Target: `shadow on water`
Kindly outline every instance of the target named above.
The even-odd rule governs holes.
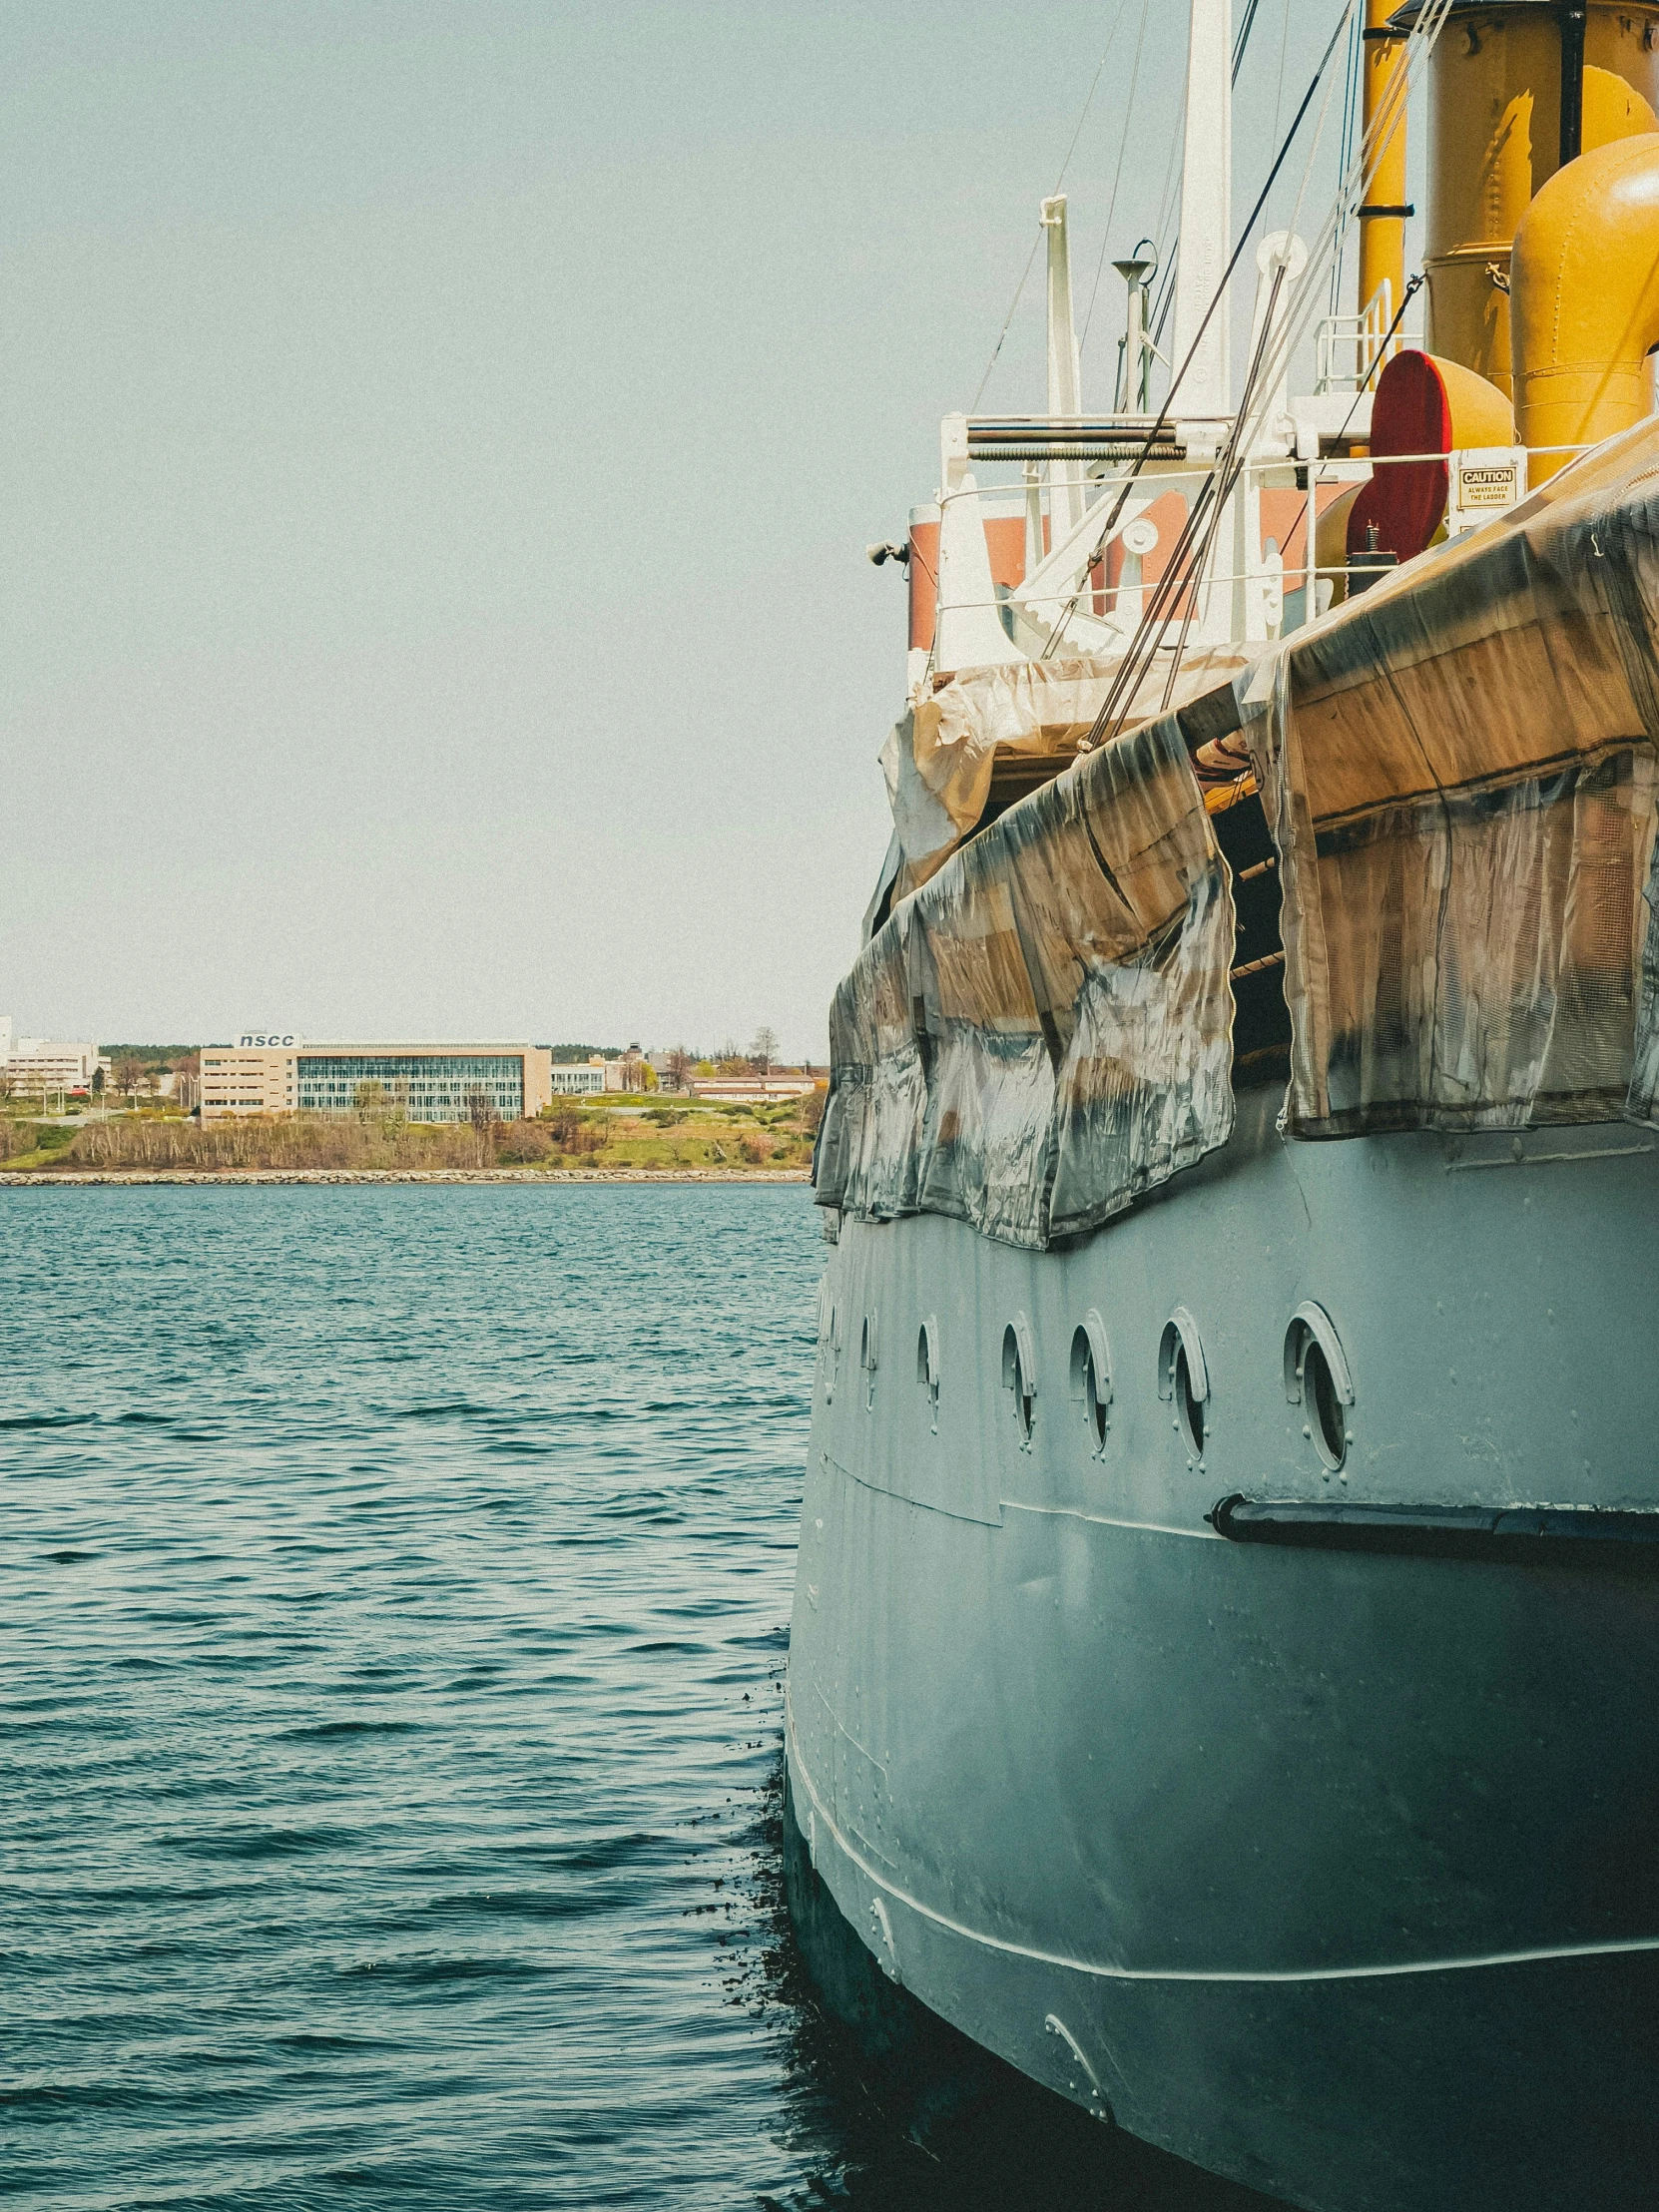
[[[764,2212],[815,2212],[816,2207],[844,2206],[859,2212],[1284,2212],[1279,2200],[1222,2180],[1099,2122],[985,2051],[908,1997],[852,2027],[839,2013],[863,2011],[851,1989],[840,1988],[833,2012],[810,1973],[789,1908],[785,1873],[839,1921],[787,1816],[781,1739],[749,1835],[752,1916],[731,2001],[771,2020],[779,2039],[791,2148],[808,2180],[785,2195],[757,2194]]]

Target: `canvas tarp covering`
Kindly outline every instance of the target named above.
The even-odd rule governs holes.
[[[895,909],[835,994],[830,1017],[831,1085],[815,1169],[818,1201],[875,1220],[921,1210],[952,1215],[1001,1240],[1034,1249],[1095,1226],[1226,1141],[1232,1122],[1229,966],[1235,929],[1230,890],[1174,712],[1085,757],[1001,819]]]
[[[1026,661],[963,671],[918,703],[893,728],[879,756],[904,859],[897,890],[900,897],[929,879],[985,812],[996,755],[1066,756],[1088,735],[1122,665],[1120,658],[1082,657],[1049,662]],[[1157,658],[1128,701],[1118,703],[1126,724],[1177,707],[1225,683],[1251,657],[1242,649],[1217,647],[1185,653],[1167,701],[1168,660]]]
[[[1564,471],[1510,515],[1410,564],[1220,686],[1086,756],[1005,814],[898,904],[836,996],[831,1018],[832,1079],[818,1161],[819,1200],[875,1219],[934,1209],[1028,1248],[1093,1227],[1224,1142],[1231,1128],[1232,894],[1189,758],[1249,753],[1279,855],[1292,1066],[1283,1126],[1295,1137],[1326,1138],[1418,1128],[1480,1130],[1625,1117],[1659,1127],[1659,425],[1652,418]],[[961,678],[991,699],[1035,701],[1040,685],[1021,670]]]
[[[1511,515],[1382,584],[1306,636],[1294,638],[1236,688],[1282,861],[1287,990],[1294,1036],[1286,1126],[1308,1138],[1416,1127],[1480,1129],[1653,1114],[1659,1071],[1659,951],[1652,911],[1659,584],[1659,426],[1650,421],[1560,476]]]

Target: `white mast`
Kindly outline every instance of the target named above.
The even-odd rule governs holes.
[[[1184,363],[1222,281],[1231,246],[1231,0],[1191,0],[1179,253],[1176,276],[1174,361]],[[1178,419],[1230,414],[1230,321],[1225,297],[1213,313],[1174,403]]]
[[[1050,417],[1080,416],[1080,359],[1073,312],[1066,196],[1060,194],[1040,202],[1040,221],[1047,235],[1047,412]],[[1057,546],[1081,518],[1084,510],[1083,484],[1074,467],[1050,463],[1050,545]]]

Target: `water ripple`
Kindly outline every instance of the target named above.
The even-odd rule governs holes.
[[[724,1800],[761,1780],[764,1754],[735,1748],[786,1618],[821,1240],[801,1191],[150,1191],[0,1195],[0,1468],[8,1510],[5,1613],[19,1664],[0,1674],[0,1851],[8,2040],[0,2129],[9,2206],[424,2206],[744,2204],[794,2171],[773,2035],[724,2006],[717,1946],[680,1913],[687,1886],[735,1881],[743,1857]]]
[[[7,1507],[0,1680],[0,2169],[8,2212],[343,2212],[368,2203],[414,2212],[747,2208],[999,2212],[1077,2205],[1221,2207],[1214,2193],[1149,2193],[1145,2167],[1054,2167],[1068,2108],[972,2138],[965,2156],[899,2122],[795,1981],[776,1889],[780,1688],[823,1241],[801,1189],[481,1188],[0,1191],[0,1475]]]

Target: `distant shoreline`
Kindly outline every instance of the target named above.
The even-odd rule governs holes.
[[[298,1169],[11,1170],[0,1166],[0,1188],[157,1185],[221,1186],[333,1185],[571,1184],[778,1185],[811,1183],[810,1170],[569,1168],[411,1169]]]

